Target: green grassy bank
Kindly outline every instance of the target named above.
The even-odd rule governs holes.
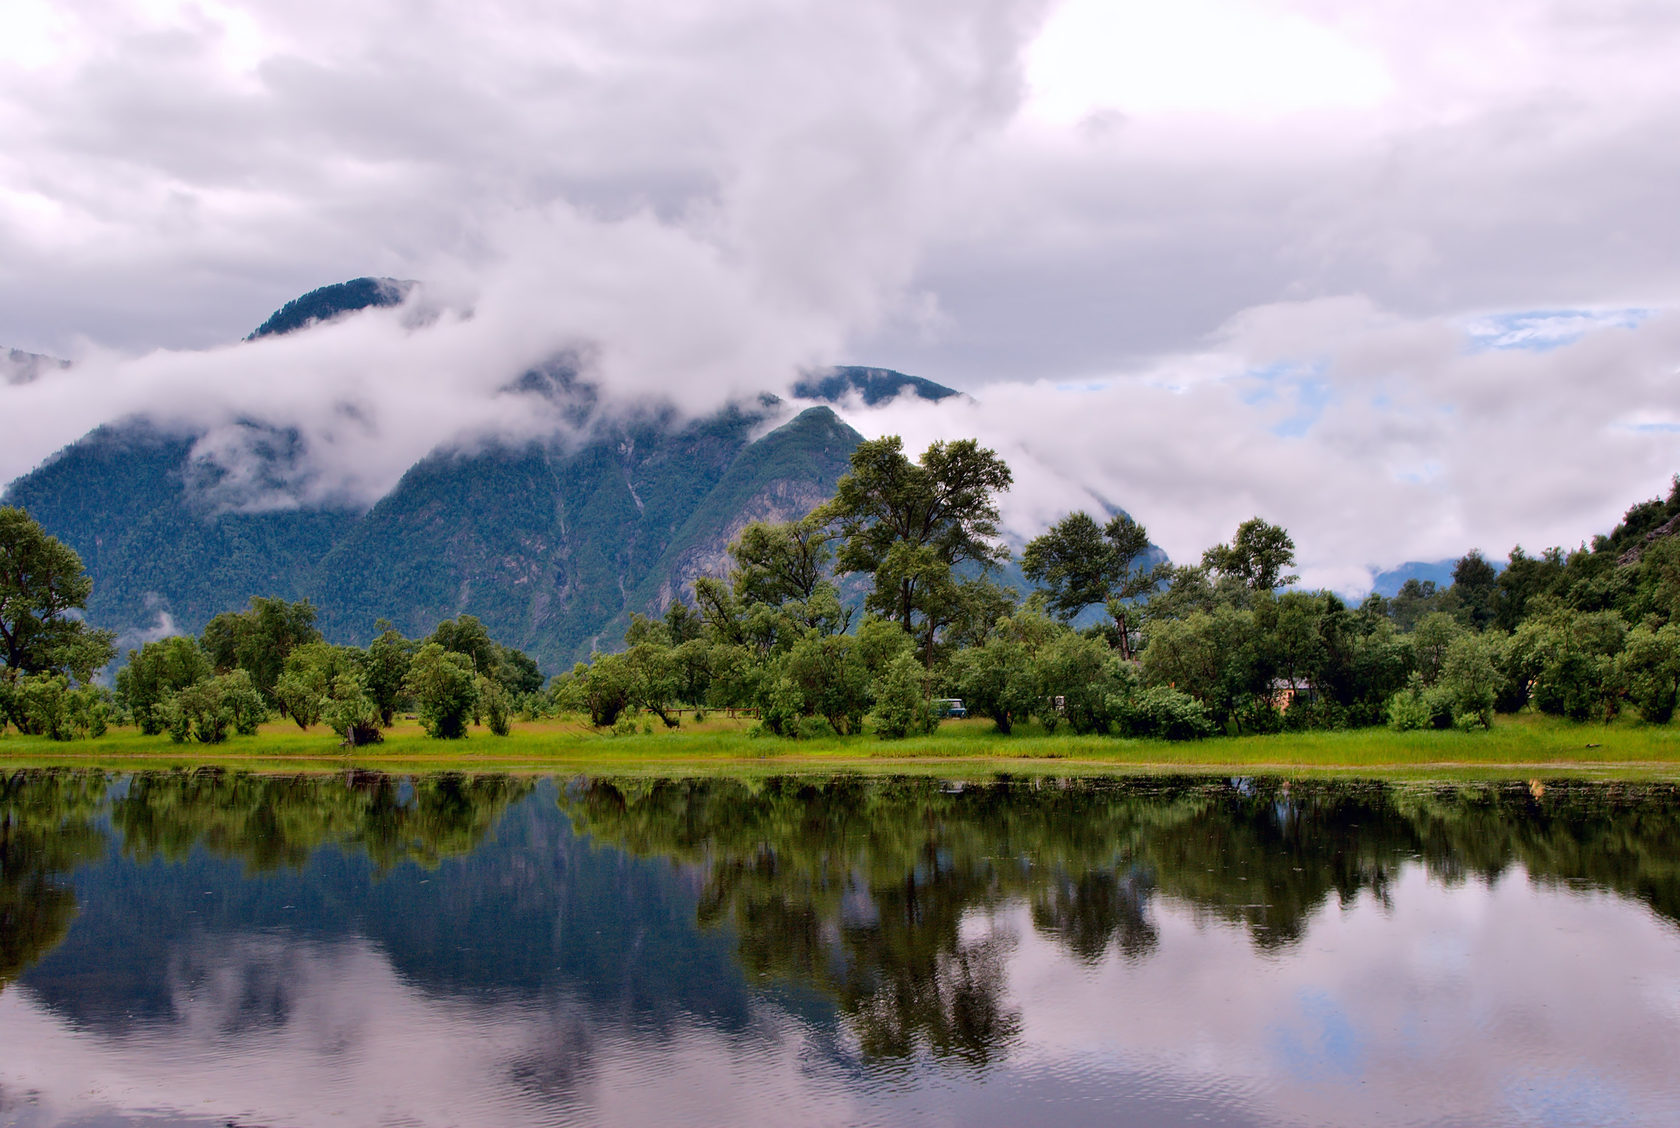
[[[714,714],[698,724],[689,717],[680,728],[611,737],[574,719],[516,723],[509,737],[497,737],[478,727],[463,741],[432,741],[411,721],[398,722],[381,745],[346,751],[324,726],[305,732],[286,721],[268,724],[254,737],[232,737],[223,745],[178,744],[131,729],[115,729],[100,740],[64,743],[10,733],[0,737],[0,769],[57,766],[129,770],[210,767],[277,772],[324,772],[358,768],[406,773],[440,770],[483,772],[624,774],[769,773],[796,771],[932,772],[961,775],[989,772],[1174,772],[1335,773],[1388,776],[1501,776],[1568,773],[1628,778],[1680,779],[1680,726],[1650,726],[1627,718],[1608,725],[1575,724],[1537,715],[1503,716],[1491,731],[1396,733],[1383,729],[1235,737],[1183,743],[1047,734],[1035,728],[1000,737],[984,720],[946,721],[933,736],[891,742],[865,736],[798,742],[748,736],[752,721]]]

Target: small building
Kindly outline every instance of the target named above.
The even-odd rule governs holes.
[[[1304,679],[1277,678],[1271,681],[1269,687],[1269,702],[1279,713],[1286,712],[1293,704],[1312,704],[1318,700],[1318,690],[1311,682]]]

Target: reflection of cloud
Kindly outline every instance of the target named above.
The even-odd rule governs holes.
[[[1259,952],[1240,929],[1218,925],[1161,896],[1151,902],[1162,942],[1141,964],[1114,959],[1095,972],[1076,974],[1066,953],[1028,931],[1011,970],[1011,995],[1023,1004],[1022,1067],[1047,1069],[1074,1059],[1091,1068],[1169,1077],[1180,1090],[1235,1091],[1267,1123],[1499,1123],[1560,1122],[1537,1114],[1539,1107],[1593,1111],[1582,1123],[1680,1124],[1680,1093],[1673,1087],[1670,1049],[1680,1037],[1680,1016],[1649,984],[1680,981],[1676,933],[1638,905],[1599,893],[1586,894],[1529,883],[1518,872],[1489,887],[1473,883],[1444,888],[1415,864],[1394,878],[1389,910],[1367,898],[1316,914],[1302,942],[1287,955]]]
[[[783,1016],[768,1013],[752,1032],[734,1036],[697,1024],[676,1023],[656,1034],[563,996],[507,1002],[424,994],[396,972],[382,953],[361,940],[326,944],[249,935],[228,937],[171,970],[175,1020],[100,1037],[79,1029],[37,1003],[25,987],[0,996],[0,1028],[6,1032],[7,1053],[0,1060],[0,1091],[32,1093],[50,1123],[141,1109],[224,1122],[369,1125],[538,1124],[556,1120],[633,1125],[683,1122],[702,1107],[711,1123],[775,1123],[782,1089],[823,1085],[801,1053],[805,1031]],[[826,1093],[834,1125],[857,1122],[842,1095]]]
[[[882,1073],[857,1060],[856,1037],[762,995],[745,1027],[728,1030],[686,1017],[654,1026],[560,990],[517,996],[421,991],[367,941],[310,942],[273,933],[219,935],[169,965],[174,1018],[108,1034],[68,1022],[20,986],[0,996],[0,1091],[34,1094],[45,1124],[144,1109],[216,1123],[593,1124],[805,1123],[818,1124],[1112,1124],[1121,1099],[1130,1124],[1463,1123],[1680,1123],[1669,1050],[1680,1036],[1680,953],[1673,928],[1618,897],[1535,884],[1514,873],[1495,884],[1443,886],[1414,865],[1395,876],[1388,909],[1367,898],[1315,914],[1301,943],[1281,952],[1256,949],[1247,932],[1157,895],[1150,909],[1161,943],[1148,957],[1088,963],[1032,926],[1030,906],[1018,901],[964,917],[964,944],[995,946],[1003,981],[1000,1000],[1020,1022],[1009,1057],[954,1073],[922,1057]]]

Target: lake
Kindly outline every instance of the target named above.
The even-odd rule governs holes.
[[[0,775],[0,1125],[1052,1124],[1057,1125],[1680,1125],[1680,790],[1668,785],[1535,781],[1451,786],[1269,779],[531,779],[448,775],[285,778],[215,772],[108,775],[65,771]]]

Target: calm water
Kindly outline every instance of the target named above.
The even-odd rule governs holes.
[[[1437,789],[1269,780],[952,783],[921,781],[540,781],[361,775],[328,779],[59,773],[0,776],[0,1124],[407,1125],[595,1124],[1680,1125],[1680,793],[1671,787],[1535,784]]]

